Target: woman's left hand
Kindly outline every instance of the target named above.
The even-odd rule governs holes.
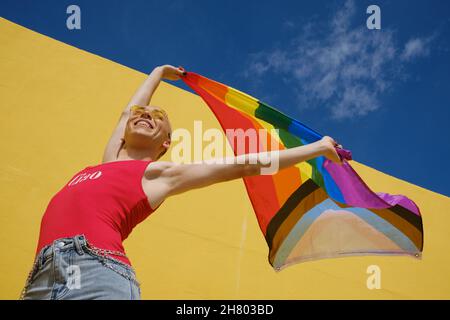
[[[342,164],[342,161],[336,149],[337,148],[343,149],[342,145],[338,144],[334,139],[328,136],[324,136],[320,141],[318,141],[322,146],[324,150],[324,151],[323,155],[330,160],[336,163],[341,164]]]

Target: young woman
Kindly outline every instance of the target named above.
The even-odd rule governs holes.
[[[196,188],[205,187],[212,184],[262,173],[261,169],[276,160],[279,170],[319,156],[324,156],[335,162],[341,163],[335,147],[342,147],[329,137],[325,137],[319,141],[303,146],[280,151],[277,157],[272,153],[250,154],[238,156],[222,164],[207,162],[185,164],[157,161],[169,148],[171,141],[171,126],[166,112],[159,107],[148,104],[161,79],[177,80],[186,74],[183,68],[164,65],[154,69],[132,98],[122,114],[115,130],[106,147],[101,164],[87,167],[76,174],[69,181],[50,201],[42,219],[35,261],[22,293],[22,299],[140,299],[140,291],[136,276],[122,244],[135,226],[156,210],[167,197]],[[259,156],[265,156],[265,162],[253,161]]]

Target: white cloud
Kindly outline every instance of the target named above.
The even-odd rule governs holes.
[[[283,28],[287,29],[291,29],[295,27],[295,23],[290,20],[285,20],[283,23]]]
[[[422,39],[420,38],[413,38],[415,39],[410,39],[405,45],[404,49],[401,55],[401,59],[407,61],[409,61],[417,57],[423,56],[427,56],[428,55],[430,50],[429,47],[429,43],[431,42],[431,38]]]
[[[268,52],[260,52],[251,56],[246,75],[255,74],[260,76],[270,71],[280,75],[284,78],[290,79],[289,83],[298,96],[300,108],[317,107],[325,107],[329,109],[332,116],[335,120],[367,115],[381,107],[380,96],[392,86],[393,81],[404,76],[398,72],[406,62],[429,53],[428,45],[430,41],[417,38],[409,41],[403,50],[399,50],[394,40],[394,33],[386,28],[379,30],[368,30],[365,23],[358,23],[357,27],[352,27],[351,21],[357,10],[354,1],[348,0],[342,8],[336,12],[330,21],[325,25],[314,22],[307,23],[298,37],[282,49],[278,49]]]

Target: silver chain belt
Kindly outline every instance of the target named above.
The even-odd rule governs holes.
[[[88,249],[89,249],[94,253],[101,256],[105,257],[109,255],[112,255],[125,257],[127,256],[123,253],[122,252],[98,248],[92,245],[86,240],[86,244]]]
[[[90,244],[86,238],[86,248],[95,255],[103,257],[107,257],[110,255],[125,257],[127,256],[123,253],[118,251],[98,248]],[[30,284],[32,276],[33,276],[34,272],[38,266],[39,259],[40,260],[37,256],[36,258],[31,271],[29,273],[27,278],[26,283],[22,291],[19,299],[22,301]],[[139,282],[135,279],[130,277],[129,275],[107,265],[109,268],[125,277],[125,278],[136,281],[137,285],[140,286]],[[111,257],[109,258],[118,261]],[[119,262],[123,263],[124,262],[119,261]]]

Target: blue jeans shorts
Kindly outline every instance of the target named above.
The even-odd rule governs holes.
[[[140,285],[137,280],[135,273],[132,267],[112,257],[101,255],[91,249],[84,235],[78,235],[71,238],[63,238],[55,240],[52,244],[43,248],[38,255],[24,287],[21,298],[25,300],[35,299],[46,300],[74,299],[83,300],[99,299],[104,300],[140,300]]]

